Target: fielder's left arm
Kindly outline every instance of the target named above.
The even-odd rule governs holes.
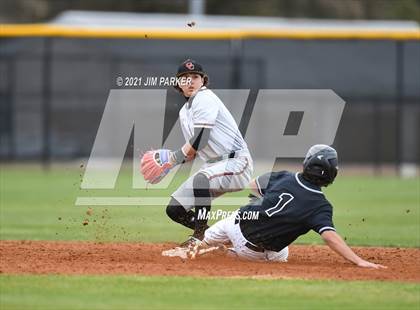
[[[208,143],[210,132],[210,128],[195,128],[194,135],[183,147],[178,150],[173,152],[169,150],[161,149],[147,152],[142,156],[141,163],[141,172],[143,175],[145,180],[153,184],[160,182],[169,172],[172,168],[179,164],[182,164],[193,159],[198,151],[205,147]]]
[[[170,157],[170,161],[173,166],[184,163],[191,160],[195,158],[197,152],[205,147],[208,143],[210,135],[210,128],[196,127],[194,130],[194,134],[192,138],[182,146],[179,150],[172,152]]]

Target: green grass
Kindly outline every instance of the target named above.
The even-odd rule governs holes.
[[[181,241],[190,231],[170,221],[165,214],[165,206],[119,207],[115,206],[105,207],[93,207],[93,215],[86,215],[87,207],[78,207],[74,205],[77,196],[149,196],[156,193],[150,190],[131,190],[131,174],[126,171],[121,173],[115,190],[79,190],[82,169],[56,168],[47,173],[36,167],[14,167],[2,166],[0,177],[0,239],[61,240],[132,241],[154,242],[169,241]],[[327,196],[334,206],[334,221],[339,233],[352,245],[362,245],[420,247],[420,222],[419,179],[404,180],[393,177],[376,178],[372,177],[341,177],[336,180],[335,184],[325,190]],[[296,240],[300,243],[322,243],[317,233],[310,233]],[[174,185],[160,193],[163,197],[168,196],[183,179],[179,177]],[[229,195],[244,196],[248,193],[245,191]],[[82,226],[83,219],[89,219],[89,225]],[[225,207],[226,210],[233,210],[233,207]]]
[[[237,279],[210,279],[183,277],[102,276],[101,276],[0,276],[1,309],[332,309],[417,309],[420,302],[419,285],[381,282],[363,282],[359,281],[349,282],[291,280]]]
[[[0,275],[0,309],[196,309],[297,309],[420,309],[420,288],[418,284],[355,281],[351,282],[329,281],[232,279],[201,279],[185,277],[99,276],[70,276]],[[103,196],[152,196],[155,192],[131,189],[131,174],[126,171],[121,173],[115,190],[79,190],[82,170],[62,167],[45,172],[34,166],[0,166],[0,239],[58,240],[133,241],[153,242],[168,241],[181,241],[190,232],[166,218],[164,207],[93,207],[93,215],[86,215],[87,208],[74,206],[76,197]],[[335,226],[351,245],[368,245],[420,247],[419,179],[401,180],[397,178],[342,177],[337,179],[336,183],[325,191],[334,208]],[[313,232],[299,239],[298,243],[321,243],[319,236]],[[169,195],[183,179],[179,178],[171,188],[160,193],[163,197]],[[237,196],[247,196],[245,192],[231,194]],[[83,226],[82,221],[89,218],[89,225]]]

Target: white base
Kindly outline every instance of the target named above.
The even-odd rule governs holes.
[[[403,178],[414,178],[418,176],[418,167],[416,164],[410,163],[402,163],[399,168],[399,175]]]

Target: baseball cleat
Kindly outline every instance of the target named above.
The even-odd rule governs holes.
[[[188,239],[179,246],[172,249],[168,250],[162,252],[162,256],[175,257],[179,257],[184,259],[191,258],[191,253],[194,253],[199,247],[202,243],[202,241],[192,236],[191,235]],[[194,256],[195,258],[195,253]]]
[[[201,240],[192,236],[190,236],[186,241],[181,244],[180,243],[180,247],[185,248],[192,247],[196,245],[200,245],[202,242]]]

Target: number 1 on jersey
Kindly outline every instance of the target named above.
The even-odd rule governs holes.
[[[266,215],[270,217],[275,214],[283,210],[286,206],[288,204],[294,199],[294,196],[289,193],[283,193],[279,196],[279,200],[278,202],[275,206],[270,208],[265,211]]]

